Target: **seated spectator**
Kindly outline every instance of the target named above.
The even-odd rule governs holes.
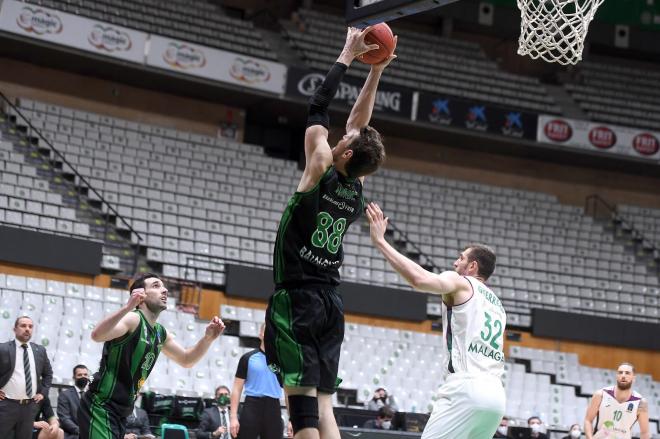
[[[494,438],[507,438],[509,437],[508,432],[508,428],[509,418],[505,416],[501,419],[500,424],[495,433]]]
[[[33,424],[33,439],[63,439],[64,435],[64,431],[60,427],[59,421],[54,412],[48,397],[45,397],[42,402]]]
[[[126,418],[126,428],[124,436],[124,439],[152,438],[156,437],[151,433],[148,415],[146,411],[134,405],[134,411]]]
[[[378,411],[382,406],[387,406],[394,411],[398,411],[398,407],[392,395],[388,396],[387,391],[383,388],[378,388],[374,393],[374,395],[372,399],[368,401],[367,405],[367,409],[373,411]]]
[[[197,439],[230,439],[229,429],[230,423],[230,389],[226,386],[222,385],[217,387],[215,393],[217,405],[204,410],[201,417],[197,434]]]
[[[75,385],[60,392],[58,398],[57,411],[62,428],[65,434],[65,439],[78,439],[79,432],[78,423],[78,411],[80,407],[80,401],[84,392],[87,390],[89,382],[89,370],[85,365],[79,364],[73,368],[73,379]]]
[[[394,416],[395,412],[391,408],[387,406],[383,406],[378,409],[378,414],[376,419],[372,419],[365,422],[363,428],[375,429],[386,430],[392,430],[392,420]]]
[[[570,427],[569,432],[570,433],[563,438],[564,439],[577,439],[581,437],[582,437],[582,435],[581,428],[579,424],[574,424]]]
[[[528,427],[532,429],[531,438],[536,439],[548,439],[548,436],[542,432],[544,428],[542,420],[538,416],[533,416],[528,419]]]

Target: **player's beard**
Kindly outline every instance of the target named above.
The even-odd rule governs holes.
[[[617,382],[617,386],[619,390],[627,390],[631,388],[632,384],[632,382],[623,383],[621,382]]]
[[[162,302],[160,298],[158,300],[150,301],[146,301],[145,304],[148,310],[155,315],[159,315],[163,310],[167,309],[167,305]]]

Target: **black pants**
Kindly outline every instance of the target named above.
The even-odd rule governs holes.
[[[267,397],[253,397],[247,396],[243,405],[239,420],[240,424],[238,439],[277,439],[283,439],[283,425],[281,416],[280,403],[279,399]]]
[[[39,404],[32,401],[25,404],[19,404],[17,401],[5,399],[0,401],[0,438],[5,439],[32,439],[33,422],[39,409]]]

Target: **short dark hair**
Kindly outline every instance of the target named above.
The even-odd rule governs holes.
[[[635,369],[633,364],[628,362],[621,362],[617,368],[618,371],[618,368],[625,365],[626,366],[630,366],[634,375],[635,371]]]
[[[14,328],[17,328],[20,320],[26,318],[32,321],[33,323],[33,319],[30,317],[26,315],[24,315],[17,317],[17,319],[15,321]]]
[[[79,364],[75,366],[74,367],[72,373],[74,377],[76,373],[77,368],[78,369],[82,369],[83,368],[87,370],[89,370],[88,367],[83,364]]]
[[[470,244],[464,248],[466,250],[470,250],[467,256],[468,262],[476,261],[478,265],[478,273],[485,281],[491,276],[495,269],[496,257],[494,250],[488,246],[481,244]]]
[[[227,386],[223,385],[219,385],[215,390],[215,394],[217,394],[220,390],[224,389],[227,390],[228,393],[231,393],[230,389]]]
[[[380,407],[378,411],[378,417],[380,418],[384,418],[388,417],[389,418],[393,418],[395,414],[394,410],[389,406],[387,405],[383,405],[385,406]]]
[[[140,288],[145,288],[145,283],[146,279],[151,278],[158,278],[160,281],[161,277],[159,275],[152,273],[146,272],[148,273],[142,273],[133,278],[132,282],[130,283],[129,290],[128,288],[130,294],[134,290]]]
[[[374,128],[367,126],[360,129],[358,137],[351,142],[347,149],[353,150],[353,154],[346,164],[346,172],[350,178],[356,178],[368,175],[374,172],[381,166],[385,159],[385,150],[382,137]]]
[[[542,423],[542,421],[540,417],[536,416],[532,416],[527,420],[528,426],[529,424],[532,420],[536,419],[540,422]]]
[[[577,426],[581,429],[582,429],[581,425],[577,423],[575,423],[571,425],[569,429],[569,431],[573,429],[573,427]]]

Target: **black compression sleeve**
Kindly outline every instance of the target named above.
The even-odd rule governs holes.
[[[328,107],[331,101],[334,97],[340,84],[344,74],[348,68],[345,64],[336,62],[332,67],[326,76],[324,82],[316,89],[314,94],[310,99],[307,126],[321,125],[329,129],[329,122]]]

